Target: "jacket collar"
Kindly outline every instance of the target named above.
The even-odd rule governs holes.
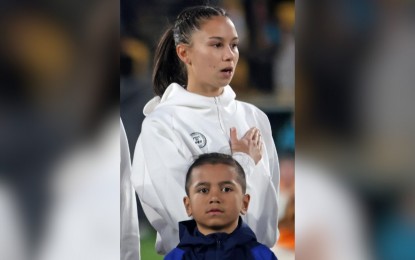
[[[223,245],[227,248],[231,249],[238,245],[245,245],[249,242],[253,242],[257,241],[256,237],[252,230],[242,221],[241,217],[239,217],[238,224],[237,228],[230,234],[224,233],[214,233],[206,236],[201,233],[197,230],[196,223],[194,220],[190,220],[179,222],[179,230],[180,242],[178,247],[184,247],[191,246],[193,247],[215,245],[217,241],[221,241]]]
[[[235,93],[229,85],[225,86],[223,92],[220,96],[216,97],[208,97],[190,92],[184,89],[183,87],[176,83],[171,83],[168,87],[161,98],[157,96],[150,100],[145,106],[143,111],[146,116],[155,110],[161,107],[166,106],[180,106],[192,108],[197,109],[210,108],[218,102],[226,109],[232,109],[232,103],[235,99],[236,95]]]

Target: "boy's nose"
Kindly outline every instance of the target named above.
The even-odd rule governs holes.
[[[219,195],[220,191],[217,189],[215,188],[211,190],[211,196],[209,202],[212,203],[220,203],[220,199]]]
[[[215,196],[212,196],[209,201],[210,204],[215,203],[220,203],[220,201],[219,197]]]

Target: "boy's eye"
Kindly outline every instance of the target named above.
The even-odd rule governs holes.
[[[201,188],[197,191],[200,193],[208,193],[209,190],[206,188]]]
[[[223,192],[228,192],[232,191],[232,188],[228,187],[225,187],[223,188],[222,189]]]

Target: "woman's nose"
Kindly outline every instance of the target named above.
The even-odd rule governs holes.
[[[224,48],[223,60],[225,61],[229,61],[234,59],[235,55],[234,51],[232,50],[231,46]]]

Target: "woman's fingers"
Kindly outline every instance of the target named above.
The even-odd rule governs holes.
[[[253,140],[256,130],[256,129],[257,128],[253,127],[249,129],[241,139]]]
[[[255,137],[254,135],[255,139],[253,140],[259,141],[260,137],[260,132],[257,128],[257,131],[255,133]]]
[[[232,144],[234,144],[238,142],[237,133],[237,131],[235,127],[232,127],[230,130],[230,140]]]
[[[244,135],[241,139],[238,139],[237,135],[237,131],[235,127],[232,127],[230,130],[230,138],[231,144],[235,144],[234,145],[241,142],[246,143],[246,145],[253,144],[253,146],[259,146],[262,142],[262,137],[259,129],[255,127],[250,128]]]
[[[243,152],[249,155],[255,162],[256,165],[262,157],[262,152],[263,146],[262,137],[258,128],[253,127],[247,131],[241,139],[238,139],[237,135],[236,128],[232,127],[230,130],[230,136],[231,146],[232,152]]]
[[[259,132],[258,130],[258,134],[257,145],[261,145],[262,143],[262,137],[260,133]]]

